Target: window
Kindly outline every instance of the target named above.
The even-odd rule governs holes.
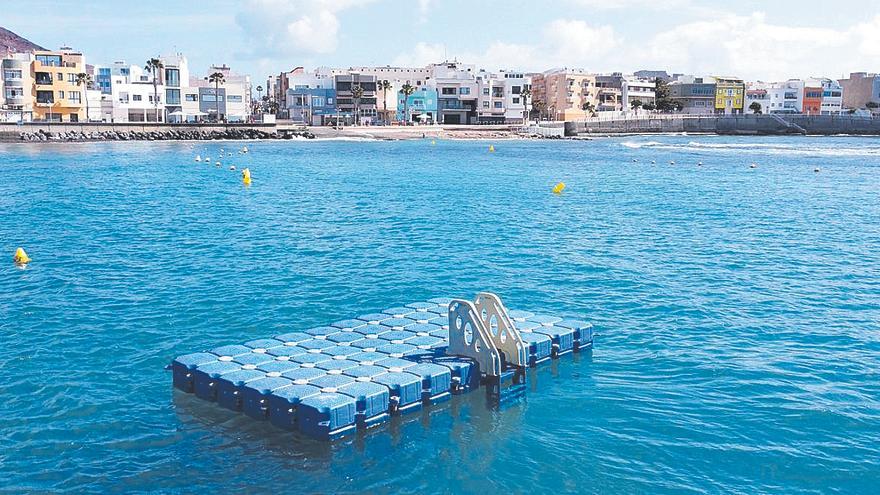
[[[470,88],[468,87],[463,87],[459,88],[459,94],[464,95],[469,95],[470,93]]]
[[[230,95],[226,97],[228,102],[240,103],[243,101],[243,97],[240,95]]]
[[[7,87],[5,90],[5,97],[8,98],[12,98],[21,97],[24,95],[23,90],[23,88]]]
[[[16,70],[8,69],[4,71],[4,79],[8,80],[15,79],[21,79],[22,77],[22,71],[20,70]]]
[[[169,105],[180,105],[180,89],[166,89],[166,103]]]
[[[516,95],[521,94],[522,90],[521,86],[512,86],[511,91],[511,93]]]
[[[36,61],[40,63],[45,66],[61,66],[61,56],[55,55],[36,55]]]
[[[167,86],[178,87],[180,86],[180,80],[179,69],[172,69],[168,68],[170,69],[165,69],[165,81]]]
[[[483,88],[482,93],[483,95],[488,96],[490,94],[490,90],[487,86],[487,88]]]
[[[77,79],[76,74],[72,73],[68,73],[68,83],[74,83],[74,85],[77,81]]]
[[[59,72],[55,75],[57,75],[57,80],[60,82],[64,80],[63,73]]]
[[[324,106],[324,103],[323,98],[317,96],[313,96],[311,99],[311,106],[316,107]]]
[[[520,102],[520,98],[518,97],[514,97],[512,100],[513,104],[519,104]]]
[[[35,72],[35,78],[36,84],[41,85],[52,85],[52,77],[51,73],[45,72]]]
[[[499,101],[495,101],[494,104],[494,108],[498,109],[503,108],[503,102]]]
[[[442,88],[442,94],[445,95],[455,95],[456,93],[456,88],[452,87],[446,87]]]
[[[199,101],[198,96],[198,94],[186,94],[185,97],[186,101],[191,102],[195,102]]]
[[[201,96],[201,98],[203,102],[216,102],[218,101],[223,102],[224,98],[221,94],[219,97],[215,97],[215,95],[211,94],[205,94]]]
[[[328,97],[327,100],[327,104],[328,106],[333,104],[333,98]]]
[[[79,104],[81,103],[81,92],[79,91],[72,91],[68,92],[68,100],[71,102]]]
[[[65,97],[65,92],[63,91],[59,91],[59,99],[63,100]]]
[[[54,93],[51,91],[42,91],[38,90],[36,95],[38,103],[45,104],[50,104],[54,103]]]
[[[134,94],[136,95],[132,95],[132,101],[142,101],[142,95],[140,95]]]
[[[484,101],[483,104],[483,108],[489,108],[489,103],[488,101]]]

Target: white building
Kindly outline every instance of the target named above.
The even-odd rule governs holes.
[[[522,73],[513,71],[501,71],[497,73],[491,73],[481,69],[476,75],[476,81],[479,89],[477,101],[477,122],[498,124],[511,123],[522,123],[526,115],[522,92],[531,87],[531,78],[526,76]]]
[[[808,87],[822,87],[821,115],[839,115],[843,107],[843,89],[839,82],[828,78],[812,78],[805,81]]]
[[[478,124],[477,106],[480,87],[477,83],[475,66],[471,64],[464,64],[457,62],[446,62],[439,64],[431,64],[430,68],[438,91],[438,104],[439,122],[446,124]]]
[[[197,94],[199,112],[195,112],[200,117],[207,115],[209,120],[217,120],[219,111],[219,120],[230,122],[245,122],[250,120],[251,116],[252,88],[250,76],[235,73],[226,65],[209,67],[208,75],[203,77],[191,76],[189,87],[185,90],[184,102],[193,95]],[[218,85],[209,81],[210,75],[215,73],[223,74],[223,82]],[[187,120],[192,120],[190,115],[186,115]],[[195,104],[191,100],[189,104]]]
[[[769,99],[769,105],[767,113],[777,113],[782,114],[803,113],[804,80],[792,79],[784,82],[771,83],[766,87]]]
[[[34,58],[33,54],[16,53],[5,56],[0,56],[0,122],[27,122],[33,120],[33,112],[34,100],[32,93],[33,79],[31,75],[31,64]]]
[[[165,122],[165,109],[161,102],[166,88],[157,77],[157,86],[153,86],[153,76],[138,65],[127,65],[123,62],[115,62],[112,67],[111,78],[112,122],[122,123],[137,122]]]

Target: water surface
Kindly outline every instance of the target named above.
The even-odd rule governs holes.
[[[0,144],[0,294],[0,486],[11,491],[236,491],[516,493],[520,492],[655,493],[871,493],[880,480],[880,140],[864,138],[750,138],[651,136],[590,141],[495,142],[496,153],[487,153],[488,142],[248,142],[251,153],[222,159],[224,167],[195,163],[192,157],[240,147],[241,143]],[[525,400],[501,410],[488,408],[480,393],[471,394],[334,445],[310,442],[173,391],[166,365],[175,355],[301,329],[432,296],[469,296],[482,289],[499,293],[510,307],[585,316],[598,333],[594,352],[561,360],[530,375],[532,389]],[[22,245],[34,260],[24,271],[13,266],[10,257]],[[246,189],[228,164],[252,169],[253,185]],[[560,179],[569,186],[560,197],[549,192]]]

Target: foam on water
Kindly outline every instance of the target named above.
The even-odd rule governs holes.
[[[509,141],[489,155],[483,142],[251,142],[234,164],[251,169],[255,181],[246,189],[236,174],[191,161],[196,152],[213,157],[228,143],[7,144],[1,145],[0,220],[0,439],[0,487],[11,492],[227,492],[231,491],[519,493],[523,491],[629,493],[872,493],[880,483],[880,167],[880,157],[839,151],[877,149],[878,139],[651,136],[579,141]],[[472,294],[480,290],[497,291],[509,306],[586,316],[598,332],[594,353],[560,361],[528,376],[538,392],[503,410],[490,409],[476,392],[333,445],[312,442],[173,391],[165,364],[181,353],[301,330],[440,294]],[[34,259],[26,269],[15,268],[10,257],[19,245]],[[561,180],[568,186],[561,196],[549,192]],[[637,149],[621,143],[659,142]]]

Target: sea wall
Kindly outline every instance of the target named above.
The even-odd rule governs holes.
[[[27,142],[44,141],[168,140],[256,139],[279,139],[297,137],[314,138],[312,134],[304,129],[288,129],[280,130],[273,124],[229,124],[225,125],[209,124],[103,123],[22,123],[0,123],[0,141],[23,141]]]
[[[788,115],[682,116],[659,115],[606,120],[598,119],[577,122],[578,134],[651,133],[705,133],[743,135],[772,135],[795,134],[828,135],[844,134],[865,135],[880,135],[880,118],[845,115],[836,116],[826,115],[815,116],[801,115]]]

